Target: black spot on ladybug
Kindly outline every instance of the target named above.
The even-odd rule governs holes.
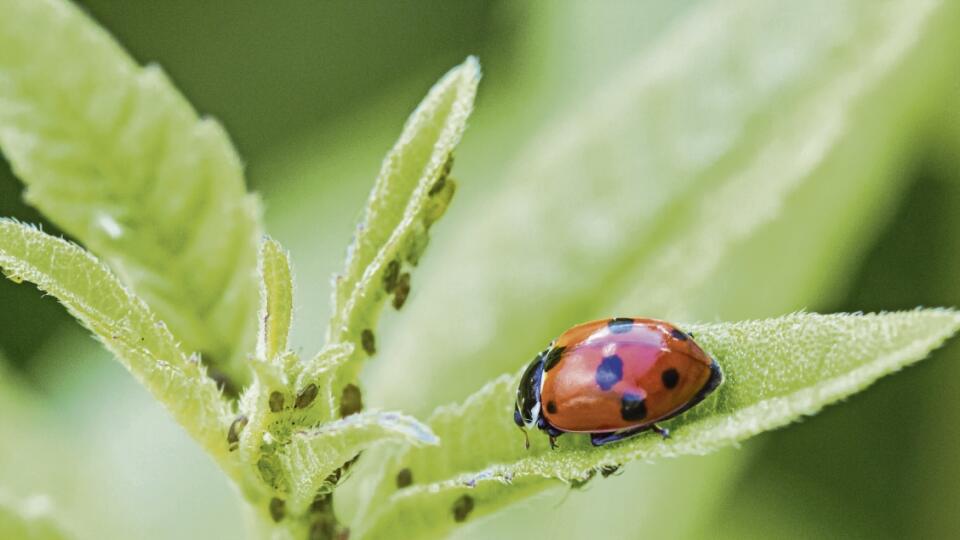
[[[394,308],[398,310],[402,308],[406,301],[411,289],[410,280],[410,273],[404,273],[399,276],[395,287],[393,300],[392,304]]]
[[[227,440],[229,447],[229,451],[235,451],[238,447],[239,439],[239,435],[247,424],[248,420],[246,416],[241,415],[234,420],[229,427],[227,436]]]
[[[356,385],[348,384],[342,391],[340,403],[340,413],[341,417],[346,417],[361,411],[363,407],[361,390]]]
[[[398,473],[396,477],[396,484],[398,489],[404,488],[409,486],[413,483],[413,479],[412,472],[409,468],[402,468]]]
[[[632,328],[634,324],[633,319],[629,318],[618,317],[610,320],[608,323],[608,327],[611,333],[617,334],[629,332]]]
[[[370,329],[364,329],[361,333],[361,343],[362,347],[367,354],[371,356],[375,354],[376,350],[375,341],[375,337],[373,333]]]
[[[551,348],[544,360],[544,371],[549,371],[558,364],[561,358],[565,351],[566,347],[562,346]]]
[[[598,386],[605,391],[609,390],[623,378],[623,363],[620,357],[616,355],[611,355],[603,358],[600,364],[597,368],[595,376]]]
[[[621,417],[625,420],[631,421],[643,419],[647,413],[644,398],[638,394],[626,393],[621,397]]]
[[[555,402],[553,401],[548,401],[546,405],[546,409],[548,413],[553,414],[557,413],[557,407]]]
[[[284,518],[285,514],[285,501],[281,499],[277,498],[271,498],[268,509],[272,519],[276,522],[280,521]]]
[[[300,409],[306,408],[308,406],[314,401],[318,393],[318,388],[315,384],[311,383],[299,393],[295,401],[295,408]]]
[[[400,262],[397,260],[392,260],[388,264],[383,277],[383,281],[385,289],[388,293],[392,293],[396,287],[400,269]]]
[[[453,515],[456,522],[464,522],[474,507],[474,500],[468,495],[463,495],[456,500],[453,506]]]
[[[269,401],[269,407],[272,412],[278,412],[282,411],[284,404],[284,398],[283,394],[277,391],[275,391],[270,394]]]
[[[688,338],[687,334],[678,329],[675,328],[671,330],[671,334],[674,338],[682,341],[686,341]]]
[[[676,369],[672,368],[668,368],[661,373],[661,379],[664,386],[668,389],[672,389],[676,387],[679,381],[679,374]]]

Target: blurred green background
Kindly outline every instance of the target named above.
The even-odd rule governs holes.
[[[622,74],[647,60],[686,62],[672,47],[699,35],[746,59],[769,42],[822,44],[821,31],[846,46],[826,44],[787,88],[745,118],[741,142],[726,151],[702,177],[709,179],[771,137],[790,137],[778,124],[796,103],[816,103],[817,90],[858,67],[857,56],[876,44],[866,19],[894,16],[901,2],[824,2],[761,11],[746,27],[765,31],[746,35],[738,26],[695,29],[719,8],[708,2],[306,2],[167,2],[87,0],[83,4],[139,61],[160,63],[198,110],[222,120],[247,164],[249,183],[264,199],[268,231],[292,250],[298,287],[296,342],[307,355],[319,346],[328,305],[328,288],[380,163],[410,111],[438,76],[470,54],[478,55],[485,71],[478,102],[454,172],[462,187],[417,276],[409,312],[385,317],[381,359],[370,366],[367,382],[371,402],[424,415],[439,403],[462,398],[495,374],[518,369],[541,344],[570,324],[606,314],[617,302],[583,260],[582,281],[548,291],[551,298],[524,297],[491,273],[537,268],[516,251],[522,239],[498,250],[496,232],[471,251],[472,235],[496,229],[497,206],[524,176],[530,153],[551,157],[552,125],[574,126],[616,98]],[[577,538],[596,533],[604,537],[739,538],[946,538],[960,532],[960,406],[960,345],[953,343],[918,365],[804,421],[711,456],[629,466],[625,474],[593,484],[585,492],[547,494],[457,532],[458,537]],[[676,298],[677,308],[625,314],[712,321],[773,316],[794,310],[867,311],[960,305],[960,45],[960,8],[947,4],[923,22],[904,53],[854,100],[843,133],[770,220],[743,238],[703,285]],[[0,490],[20,496],[47,494],[70,528],[84,538],[224,538],[244,534],[239,502],[215,467],[131,378],[51,299],[5,280],[0,285],[0,351],[10,366],[0,385]],[[667,151],[679,131],[671,121],[685,112],[686,129],[707,133],[724,128],[723,102],[701,117],[688,98],[708,96],[719,80],[733,93],[777,84],[778,70],[752,71],[735,62],[710,64],[710,70],[690,75],[688,93],[657,96],[656,115],[638,114],[611,128],[610,139],[573,158],[583,185],[606,178],[634,183],[653,198],[683,179],[685,153]],[[0,169],[0,215],[44,223],[19,197],[21,188],[4,161]],[[617,134],[633,132],[645,135],[629,142],[671,161],[670,167],[638,169],[620,157]],[[504,305],[493,327],[458,330],[456,303]],[[596,248],[631,272],[641,272],[616,245]],[[551,310],[541,326],[507,318],[506,312],[534,313]],[[772,62],[788,71],[806,51],[786,50]],[[464,274],[453,261],[466,250],[477,263],[475,274]],[[563,245],[566,238],[538,230],[545,245]],[[644,176],[647,170],[668,170],[660,177]],[[745,80],[761,72],[772,79]]]

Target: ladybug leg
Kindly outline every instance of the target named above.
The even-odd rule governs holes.
[[[539,429],[546,432],[549,436],[550,444],[552,449],[557,449],[556,440],[557,438],[564,433],[564,432],[554,427],[547,422],[545,418],[541,416],[538,420],[537,424]]]
[[[591,433],[591,443],[595,446],[601,446],[626,439],[644,431],[651,429],[650,425],[637,428],[609,433]]]
[[[650,429],[659,435],[664,439],[670,438],[670,433],[668,429],[659,427],[655,424],[650,425]]]
[[[563,432],[549,425],[546,431],[549,437],[550,445],[552,450],[558,448],[558,445],[556,444],[556,440],[559,436],[563,434]]]

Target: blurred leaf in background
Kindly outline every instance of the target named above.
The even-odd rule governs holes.
[[[249,1],[219,4],[87,1],[85,5],[140,61],[158,61],[199,110],[220,118],[241,150],[252,186],[264,195],[268,231],[290,248],[299,279],[294,342],[309,351],[318,348],[329,307],[329,282],[382,157],[410,109],[437,76],[468,54],[480,55],[486,76],[470,129],[456,157],[460,193],[419,272],[403,319],[385,315],[381,354],[367,380],[371,399],[418,414],[474,391],[492,376],[514,371],[568,324],[613,312],[706,321],[765,317],[793,310],[875,310],[958,304],[960,123],[957,107],[958,5],[948,2],[706,2],[590,4],[573,2],[542,4],[443,2],[385,4],[292,2],[282,9]],[[957,345],[808,421],[712,456],[630,466],[623,475],[592,484],[585,492],[549,494],[457,532],[457,537],[579,537],[592,535],[695,537],[944,537],[959,529],[960,469],[952,455],[959,442]],[[213,466],[127,376],[47,298],[3,280],[0,295],[0,346],[22,371],[12,401],[30,421],[16,427],[25,445],[0,445],[2,477],[16,496],[47,492],[82,537],[236,536],[243,531],[233,494]],[[758,216],[747,228],[734,229],[702,274],[666,277],[677,299],[644,278],[644,270],[671,255],[657,232],[681,226],[694,239],[723,230],[696,228],[701,211],[720,218],[731,207],[695,207],[705,193],[720,201],[743,192],[742,214]],[[37,215],[17,202],[21,186],[6,173],[0,180],[0,214],[38,222]],[[758,210],[745,187],[762,189],[767,206]],[[66,445],[79,469],[57,461],[55,452]]]
[[[960,465],[955,458],[955,449],[960,447],[960,414],[955,397],[960,389],[960,348],[953,342],[929,361],[877,384],[876,388],[817,416],[817,420],[765,436],[769,440],[724,505],[722,527],[725,538],[741,538],[745,535],[796,538],[829,535],[870,538],[949,538],[960,529],[960,516],[952,510],[960,505]],[[876,241],[850,279],[850,291],[830,302],[837,309],[893,309],[909,305],[960,305],[960,285],[955,278],[960,269],[960,183],[957,160],[960,155],[960,109],[955,96],[944,98],[941,118],[930,118],[919,133],[916,152],[903,172],[908,188],[895,212],[889,216]]]

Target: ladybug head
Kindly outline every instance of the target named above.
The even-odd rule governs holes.
[[[540,386],[543,367],[543,354],[541,353],[531,363],[524,372],[519,382],[514,418],[515,423],[521,428],[525,427],[531,429],[537,425],[540,418]]]

